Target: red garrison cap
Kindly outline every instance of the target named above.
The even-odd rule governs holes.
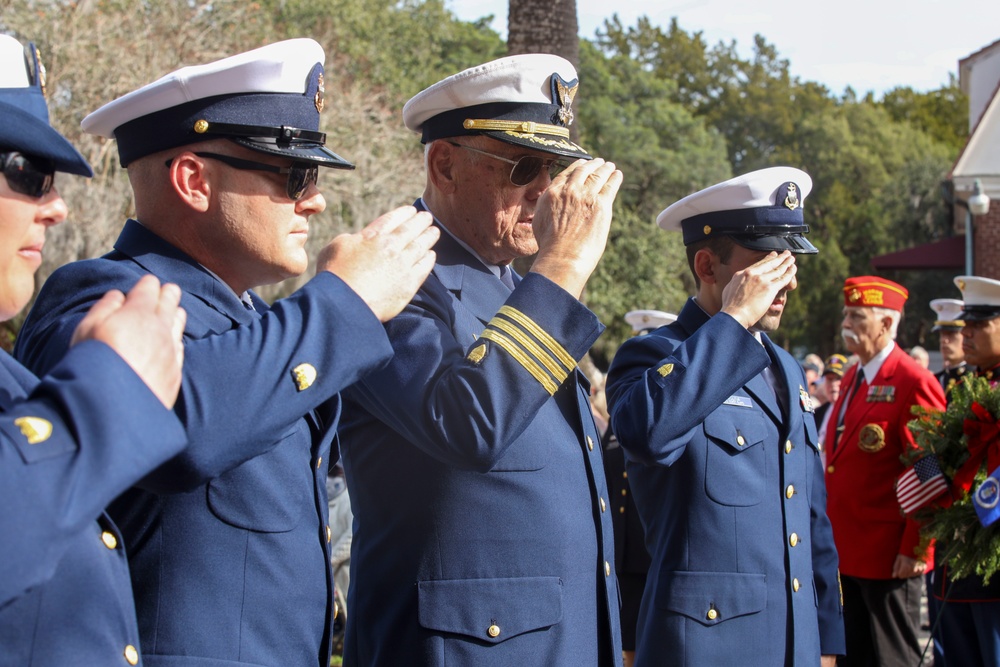
[[[908,296],[908,289],[892,281],[875,276],[858,276],[846,279],[844,289],[845,305],[855,307],[882,307],[901,312]]]

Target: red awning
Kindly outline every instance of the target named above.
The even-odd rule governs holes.
[[[871,265],[877,270],[899,269],[904,270],[935,269],[953,269],[964,270],[965,264],[965,235],[950,237],[934,242],[916,246],[911,248],[871,258]]]

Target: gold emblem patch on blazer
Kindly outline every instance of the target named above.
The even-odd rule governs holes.
[[[297,366],[291,371],[298,391],[303,391],[311,386],[314,382],[317,376],[317,372],[314,366],[308,363],[304,363]]]
[[[674,369],[674,363],[667,363],[656,370],[661,376],[665,377],[671,374]]]
[[[487,348],[485,344],[480,344],[472,349],[467,355],[467,359],[473,363],[478,364],[485,357]]]
[[[50,436],[53,430],[51,422],[45,419],[37,417],[22,417],[15,420],[14,423],[20,430],[27,440],[29,444],[38,444],[47,440]]]
[[[879,451],[885,447],[885,433],[881,426],[874,424],[868,424],[862,428],[859,437],[859,447],[864,451],[870,453],[874,453]]]

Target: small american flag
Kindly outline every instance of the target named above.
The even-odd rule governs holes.
[[[919,460],[911,467],[904,472],[897,481],[896,490],[897,499],[904,513],[909,514],[929,504],[948,490],[947,482],[937,463],[936,457],[929,455]]]

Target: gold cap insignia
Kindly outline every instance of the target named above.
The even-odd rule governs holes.
[[[202,134],[208,131],[209,127],[209,121],[202,119],[198,119],[194,124],[193,129],[195,133]]]
[[[560,108],[558,112],[558,117],[560,122],[567,127],[571,125],[575,117],[572,106],[579,84],[575,83],[571,86],[555,74],[552,75],[555,82]]]
[[[858,301],[861,297],[861,293],[858,289],[853,289],[850,293],[848,298],[852,301]]]
[[[799,207],[799,201],[797,187],[794,183],[789,183],[787,189],[787,194],[783,204],[789,209],[794,210]]]
[[[308,363],[304,363],[297,366],[291,371],[298,391],[303,391],[309,388],[314,382],[317,376],[317,372],[314,366]]]
[[[53,428],[51,422],[45,419],[37,417],[20,417],[13,422],[20,430],[27,440],[28,444],[32,445],[41,443],[47,440],[51,435]]]
[[[869,289],[863,291],[864,303],[871,306],[880,306],[884,305],[884,295],[881,289]]]
[[[885,434],[883,429],[878,424],[869,424],[862,428],[859,437],[859,447],[864,451],[870,453],[874,453],[879,451],[885,447]]]
[[[703,229],[703,231],[706,236],[711,234],[712,230],[712,229],[709,225],[705,225]]]
[[[667,363],[657,369],[657,372],[663,377],[670,375],[674,369],[674,363]]]
[[[480,344],[472,349],[467,356],[468,360],[475,364],[479,364],[486,355],[487,348],[485,344]]]
[[[962,280],[957,280],[957,285],[960,290],[964,292],[966,288],[966,281]]]
[[[323,74],[321,72],[318,76],[317,84],[318,88],[314,98],[314,103],[318,113],[322,113],[325,107],[325,90]]]

